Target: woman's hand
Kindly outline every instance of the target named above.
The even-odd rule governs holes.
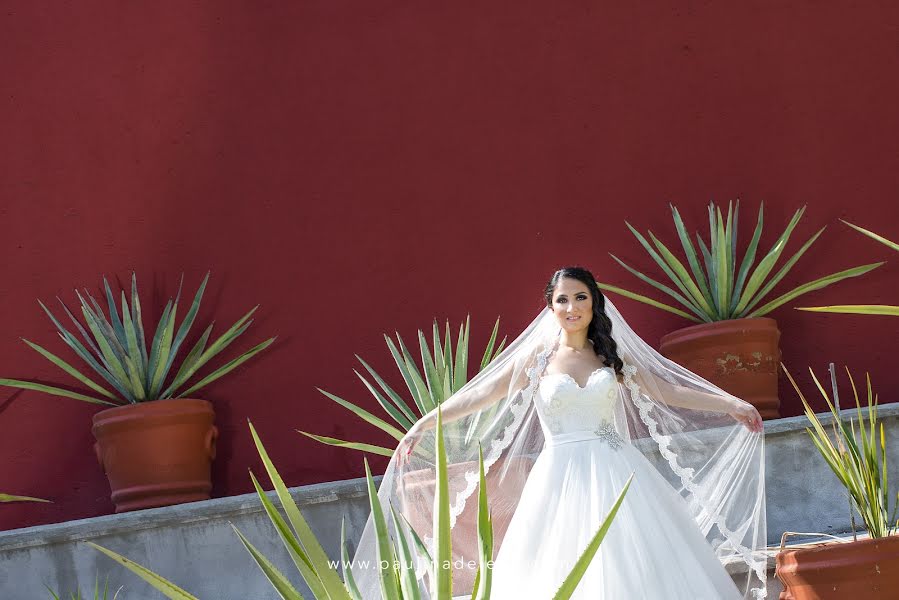
[[[411,436],[407,434],[400,442],[397,448],[396,452],[400,462],[406,461],[410,458],[412,453],[420,438],[417,436]]]
[[[422,419],[415,423],[408,431],[399,444],[396,451],[400,461],[406,461],[410,459],[412,453],[417,445],[420,441],[425,428]]]
[[[763,431],[762,419],[756,408],[746,402],[741,402],[730,411],[731,416],[741,423],[753,432],[759,433]]]

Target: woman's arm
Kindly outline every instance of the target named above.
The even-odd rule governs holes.
[[[729,414],[753,432],[761,432],[763,428],[762,420],[758,412],[752,405],[733,396],[729,397],[697,390],[671,383],[647,371],[643,372],[637,370],[634,375],[634,379],[643,390],[652,390],[651,383],[659,390],[660,394],[658,400],[668,405],[697,410]]]
[[[500,401],[508,392],[514,369],[514,363],[510,361],[490,381],[471,389],[464,393],[456,394],[452,399],[445,402],[439,407],[442,412],[441,417],[444,424],[458,420]],[[410,429],[410,433],[418,433],[436,427],[437,409],[435,408],[422,418]],[[523,377],[523,371],[519,378]]]
[[[664,379],[650,372],[637,370],[633,377],[640,387],[644,390],[651,391],[656,388],[660,391],[660,397],[656,399],[669,405],[705,411],[731,413],[738,403],[735,399],[696,390],[668,382]]]

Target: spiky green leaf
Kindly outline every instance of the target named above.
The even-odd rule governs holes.
[[[623,296],[675,314],[693,322],[699,323],[703,321],[693,316],[686,313],[675,307],[662,303],[650,298],[610,284],[598,283],[598,287],[603,290],[617,293]]]
[[[899,244],[896,243],[867,229],[858,226],[841,219],[842,222],[870,238],[875,240],[894,250],[899,251]]]
[[[104,275],[103,280],[104,292],[106,297],[111,327],[119,343],[124,348],[128,347],[122,318],[120,318],[117,311],[118,309],[116,302],[106,277]]]
[[[275,341],[277,337],[272,337],[256,346],[212,372],[197,383],[186,390],[180,395],[184,396],[188,396],[195,391],[218,379],[236,368],[257,354],[263,351]]]
[[[398,409],[409,422],[414,423],[417,418],[407,404],[383,379],[371,366],[358,355],[354,356],[360,361],[367,371],[387,396],[395,407]]]
[[[315,598],[326,598],[327,596],[324,588],[314,566],[299,541],[290,529],[287,523],[278,511],[252,472],[250,472],[251,480],[265,511],[289,555]],[[273,586],[276,584],[270,580]]]
[[[104,396],[115,401],[116,396],[84,375],[64,360],[40,346],[22,337],[22,341],[64,371],[85,385]]]
[[[370,512],[374,525],[376,541],[376,559],[380,565],[380,580],[381,596],[383,600],[401,600],[401,593],[393,571],[393,554],[386,522],[381,504],[373,480],[367,459],[364,459],[365,473],[370,503]]]
[[[161,379],[164,381],[181,346],[188,334],[194,322],[201,303],[211,272],[208,271],[204,277],[196,293],[191,305],[172,342],[171,349],[164,368],[162,372]]]
[[[27,496],[6,494],[4,493],[0,493],[0,503],[23,502],[28,502],[49,503],[52,501],[44,499]]]
[[[142,321],[142,317],[141,306],[137,288],[136,274],[132,271],[131,290],[131,308],[132,312],[131,319],[135,325],[138,344],[141,354],[143,365],[143,371],[146,373],[149,367],[147,350],[144,329]]]
[[[735,314],[741,314],[751,300],[762,285],[778,260],[786,245],[792,232],[804,213],[805,206],[797,210],[784,231],[766,255],[759,263],[750,276],[742,295],[735,309]]]
[[[66,397],[92,403],[113,406],[119,406],[119,404],[114,403],[57,387],[20,380],[4,378],[0,380],[0,386],[4,386],[36,391],[58,396]]]
[[[259,567],[263,574],[278,594],[284,600],[303,600],[303,596],[293,587],[288,579],[260,552],[249,541],[236,527],[232,525],[233,529],[248,552]]]
[[[682,295],[669,287],[653,279],[634,269],[625,263],[616,256],[610,253],[613,259],[638,278],[670,296],[694,313],[702,321],[704,313]]]
[[[899,316],[899,306],[883,305],[835,305],[831,306],[811,307],[796,307],[796,310],[833,313],[856,314],[879,315]]]
[[[405,359],[391,339],[386,335],[384,335],[388,348],[407,387],[420,414],[424,416],[428,411],[425,406],[422,396],[422,391],[416,383],[408,367]]]
[[[792,268],[799,259],[806,251],[818,238],[827,227],[824,226],[805,242],[801,248],[788,260],[775,276],[770,279],[767,283],[755,296],[743,312],[751,311],[773,288]]]
[[[345,441],[335,438],[313,434],[300,430],[296,430],[300,433],[317,441],[328,445],[371,453],[391,458],[395,450],[379,446],[363,443]]]
[[[713,301],[707,281],[706,276],[699,264],[697,254],[677,208],[670,204],[669,205],[671,209],[676,230],[682,246],[687,257],[689,265],[707,306],[713,305]]]
[[[179,388],[187,381],[203,366],[210,360],[224,350],[248,328],[252,322],[250,318],[258,308],[258,304],[236,322],[207,348],[205,348],[199,357],[188,367],[184,369],[180,376],[175,378],[170,387],[173,392]]]
[[[352,570],[347,567],[351,564],[347,549],[346,540],[346,535],[345,518],[341,518],[341,536],[340,540],[341,560],[343,567],[344,582],[353,600],[364,600],[352,574]]]
[[[497,317],[497,319],[492,330],[483,354],[480,365],[480,370],[483,371],[495,355],[494,351],[500,323],[500,317]],[[468,337],[467,326],[466,328],[466,347],[468,342],[467,335]]]
[[[304,519],[277,470],[274,466],[253,425],[249,422],[249,427],[258,452],[268,475],[275,489],[278,498],[290,524],[300,543],[305,550],[310,561],[318,573],[324,587],[333,600],[338,600],[348,596],[345,588],[337,573],[328,563],[329,558],[314,535],[306,520]]]
[[[171,600],[198,600],[197,598],[159,575],[121,555],[113,551],[91,542],[84,542],[84,543],[105,554],[137,575],[155,589],[163,594]]]
[[[884,264],[883,262],[879,262],[852,268],[831,274],[802,285],[779,297],[747,315],[750,318],[764,315],[783,304],[799,296],[815,290],[823,288],[842,280],[862,275]]]
[[[436,553],[435,577],[432,583],[432,590],[431,597],[436,598],[452,598],[452,551],[450,517],[450,500],[447,475],[447,460],[442,422],[442,411],[438,407],[436,427],[436,462],[437,470],[433,510],[433,534]]]
[[[633,480],[632,474],[625,484],[616,501],[571,571],[555,594],[552,600],[569,600],[575,591],[579,583],[590,564],[595,554],[607,533],[624,499]]]
[[[747,274],[754,262],[760,237],[763,229],[763,203],[760,204],[756,227],[753,234],[738,272],[730,305],[729,312],[733,314],[740,299]]]
[[[161,393],[161,398],[169,398],[174,391],[174,385],[186,379],[185,373],[194,367],[197,361],[203,353],[214,326],[214,322],[209,325],[182,362],[179,369],[168,388]]]
[[[355,414],[367,422],[377,427],[390,435],[398,441],[403,438],[404,432],[391,425],[382,419],[360,407],[320,388],[315,388],[321,393],[332,400]]]

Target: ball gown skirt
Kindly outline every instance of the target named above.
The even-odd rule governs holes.
[[[632,472],[635,478],[606,536],[572,597],[576,600],[739,600],[742,596],[687,509],[686,502],[638,450],[617,435],[609,419],[618,391],[612,370],[597,369],[583,388],[566,374],[546,375],[540,385],[536,408],[546,435],[546,445],[533,466],[495,561],[493,572],[493,598],[497,600],[550,600],[600,526]]]

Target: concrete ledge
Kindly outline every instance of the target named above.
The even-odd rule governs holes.
[[[277,597],[233,531],[232,525],[237,528],[289,578],[306,598],[311,596],[307,587],[294,576],[296,571],[255,493],[200,502],[0,532],[0,597],[4,600],[22,600],[48,597],[44,584],[67,595],[79,588],[86,596],[92,594],[95,575],[102,580],[108,575],[111,590],[125,585],[119,598],[123,600],[159,598],[164,597],[130,572],[81,542],[90,541],[109,548],[157,572],[203,600],[263,600]],[[291,494],[330,557],[339,557],[340,521],[345,518],[349,540],[354,544],[368,516],[369,506],[365,478],[291,488]],[[267,495],[275,501],[274,491]]]

